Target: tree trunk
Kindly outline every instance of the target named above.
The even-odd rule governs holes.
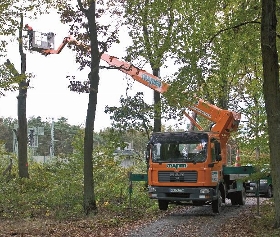
[[[160,132],[161,130],[161,100],[160,93],[156,91],[154,91],[154,127],[153,131],[156,132]],[[158,69],[152,69],[153,71],[153,75],[159,77],[159,73],[160,69],[156,68]]]
[[[269,138],[270,158],[272,179],[274,188],[273,192],[275,207],[275,227],[280,228],[280,180],[278,176],[280,172],[280,161],[279,157],[280,151],[280,103],[279,80],[279,74],[278,55],[276,45],[276,27],[277,23],[276,14],[276,0],[262,0],[262,9],[261,32],[261,44],[263,67],[263,74],[264,80],[263,89],[265,101],[265,105],[267,116],[268,130]]]
[[[26,70],[26,55],[23,51],[22,37],[23,21],[23,17],[21,14],[21,18],[19,34],[19,51],[21,58],[21,74],[23,78],[19,84],[19,94],[17,98],[18,100],[18,155],[18,159],[19,177],[24,178],[29,178],[28,169],[27,145],[27,127],[26,110],[26,106],[27,90],[28,84],[26,80],[25,74]]]
[[[84,11],[88,20],[91,45],[91,71],[89,75],[90,85],[89,101],[88,105],[86,121],[84,143],[84,210],[87,215],[91,213],[96,214],[97,212],[97,208],[94,190],[93,165],[93,134],[95,117],[97,101],[97,97],[99,81],[99,66],[100,58],[98,46],[97,35],[97,31],[95,17],[95,1],[92,2],[88,10]]]

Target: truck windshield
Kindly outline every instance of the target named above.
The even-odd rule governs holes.
[[[153,162],[187,162],[196,163],[203,162],[206,160],[207,150],[207,141],[200,141],[189,143],[155,143],[153,147],[152,148],[152,158]]]

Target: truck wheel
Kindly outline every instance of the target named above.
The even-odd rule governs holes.
[[[203,201],[192,201],[193,205],[196,206],[202,206],[206,203]]]
[[[233,205],[237,205],[238,204],[236,194],[234,193],[232,193],[232,195],[230,199],[231,201],[232,206]]]
[[[166,200],[158,200],[158,203],[159,209],[164,211],[168,209],[168,203],[170,203]]]
[[[241,205],[245,205],[246,199],[246,193],[244,188],[243,187],[242,191],[239,191],[235,194],[237,194],[237,201],[236,199],[237,203],[237,204]]]
[[[220,190],[218,190],[217,195],[217,199],[212,201],[212,211],[215,213],[220,213],[221,211],[222,202],[222,198]]]
[[[271,198],[273,196],[272,187],[270,186],[268,186],[268,189],[265,196],[268,198]]]

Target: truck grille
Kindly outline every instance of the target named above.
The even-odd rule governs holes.
[[[158,181],[161,182],[186,182],[193,183],[197,182],[197,172],[195,171],[189,171],[173,172],[163,171],[159,171],[158,174]]]

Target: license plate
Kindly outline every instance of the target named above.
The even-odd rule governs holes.
[[[184,192],[184,189],[180,188],[170,188],[170,192],[173,193],[180,193]]]

